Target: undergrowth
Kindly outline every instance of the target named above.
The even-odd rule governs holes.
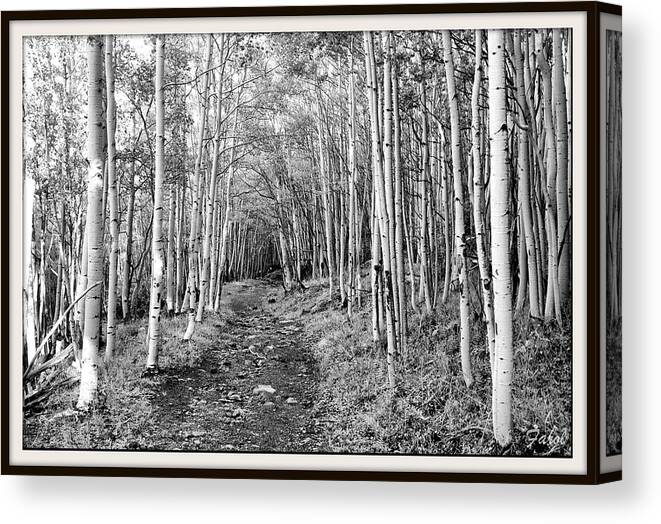
[[[150,449],[158,426],[153,417],[151,399],[158,387],[160,375],[144,375],[146,352],[146,332],[144,319],[118,325],[116,345],[118,349],[112,361],[106,365],[99,357],[99,383],[97,400],[88,412],[82,413],[75,409],[78,387],[55,390],[40,412],[30,414],[24,420],[24,448],[29,449]],[[212,316],[205,322],[197,325],[193,339],[186,343],[182,339],[186,326],[186,316],[162,318],[162,346],[159,359],[160,370],[173,371],[199,367],[204,349],[214,339],[214,330],[218,324],[218,317]]]
[[[494,441],[491,420],[491,384],[488,354],[482,326],[472,322],[472,360],[475,383],[469,388],[465,387],[460,368],[457,305],[451,302],[441,306],[429,316],[421,317],[409,311],[409,331],[406,351],[396,361],[397,389],[392,395],[386,387],[385,350],[372,344],[370,303],[363,297],[363,308],[356,308],[353,318],[348,319],[338,297],[329,300],[327,281],[306,281],[307,290],[282,293],[271,307],[277,315],[299,319],[319,339],[314,351],[320,370],[319,398],[321,404],[334,419],[329,427],[331,448],[336,452],[462,455],[571,456],[571,330],[517,318],[515,325],[515,368],[513,388],[513,444],[502,450]]]

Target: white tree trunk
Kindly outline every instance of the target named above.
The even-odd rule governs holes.
[[[564,67],[562,37],[562,29],[553,29],[553,58],[552,81],[552,92],[557,140],[556,156],[557,172],[556,197],[557,203],[557,232],[558,260],[558,286],[560,295],[559,299],[561,307],[566,307],[569,297],[570,281],[570,256],[571,234],[568,192],[568,159],[569,147],[568,136],[567,103],[564,75]]]
[[[398,293],[398,300],[399,320],[398,324],[399,334],[400,353],[404,354],[406,350],[407,332],[408,328],[406,302],[405,269],[404,251],[403,194],[401,159],[401,126],[399,108],[399,86],[397,62],[394,57],[392,71],[392,86],[394,138],[394,182],[395,186],[394,207],[395,237],[394,242],[396,269],[396,277]]]
[[[202,109],[197,146],[197,151],[191,188],[192,203],[191,210],[189,245],[189,257],[188,296],[188,324],[183,340],[190,340],[194,332],[196,319],[196,300],[198,289],[199,240],[200,210],[199,202],[201,194],[201,167],[204,143],[204,134],[207,120],[209,84],[212,52],[212,37],[209,33],[207,37],[207,44],[205,53],[204,84],[201,96]]]
[[[491,364],[493,368],[494,339],[494,316],[492,296],[491,266],[487,253],[487,241],[483,216],[483,207],[484,193],[480,146],[482,129],[480,119],[479,100],[482,78],[482,47],[483,33],[479,29],[475,31],[475,66],[471,108],[472,116],[472,149],[473,171],[473,213],[475,228],[477,254],[486,321],[487,335],[487,343]]]
[[[88,259],[87,264],[87,280],[91,285],[103,280],[103,216],[102,212],[104,167],[104,141],[105,127],[103,105],[103,38],[91,35],[88,39],[88,159],[89,163],[87,197],[86,230]],[[87,410],[96,398],[98,380],[98,363],[101,305],[101,285],[89,293],[85,299],[85,305],[80,386],[77,409]]]
[[[164,119],[165,113],[163,84],[165,63],[164,59],[165,49],[164,35],[158,35],[156,39],[156,67],[155,90],[156,128],[155,157],[154,199],[153,213],[151,287],[150,294],[148,342],[148,354],[146,368],[150,370],[158,370],[158,361],[161,338],[161,303],[164,268],[163,238],[162,233],[163,209],[164,157]]]
[[[383,296],[386,318],[387,348],[387,363],[388,385],[392,390],[395,386],[394,358],[396,351],[395,331],[391,281],[391,264],[389,228],[385,190],[383,157],[377,94],[377,75],[375,62],[373,36],[371,32],[365,32],[365,40],[366,62],[369,80],[369,94],[368,98],[370,114],[373,164],[375,168],[373,175],[375,182],[375,208],[377,220],[375,224],[380,233],[380,238],[382,265],[382,283],[384,290]]]
[[[547,290],[545,308],[545,319],[555,318],[561,324],[561,311],[560,294],[558,278],[558,249],[556,189],[557,177],[557,166],[556,135],[553,114],[551,73],[545,49],[545,30],[537,30],[535,37],[535,53],[542,80],[542,95],[544,111],[543,119],[545,135],[544,150],[544,159],[540,158],[539,165],[545,165],[546,182],[545,189],[546,211],[545,215],[548,250],[548,263]]]
[[[348,258],[348,290],[347,313],[348,317],[352,318],[354,304],[356,293],[356,275],[360,273],[360,268],[356,266],[356,245],[357,247],[356,234],[358,229],[356,205],[356,187],[357,177],[356,154],[356,140],[357,136],[356,127],[357,122],[356,115],[356,106],[353,40],[351,41],[350,62],[349,95],[350,99],[350,114],[349,123],[350,127],[349,148],[349,205]]]
[[[105,36],[105,60],[107,103],[107,146],[108,162],[107,167],[108,189],[108,198],[110,225],[110,235],[111,239],[108,282],[107,319],[105,358],[106,362],[111,361],[115,348],[118,266],[119,240],[118,193],[118,184],[115,172],[115,137],[116,117],[114,69],[113,56],[114,36]]]
[[[492,403],[494,436],[497,442],[502,446],[508,445],[511,441],[512,414],[511,410],[512,398],[513,351],[512,344],[512,291],[510,269],[509,171],[507,161],[507,119],[506,98],[504,30],[489,30],[488,37],[489,67],[489,97],[490,113],[489,126],[491,162],[491,217],[494,306],[496,332]]]
[[[420,85],[422,132],[422,164],[420,182],[420,194],[421,200],[420,219],[420,293],[424,299],[425,307],[425,314],[430,314],[432,308],[430,287],[429,284],[429,259],[427,233],[428,227],[430,180],[430,157],[429,134],[428,112],[425,82],[421,80]],[[424,63],[421,53],[420,58],[421,64],[425,64]]]
[[[454,192],[455,228],[456,263],[459,277],[461,358],[463,378],[469,388],[473,381],[470,356],[470,345],[471,339],[469,317],[470,313],[469,304],[469,293],[465,252],[464,193],[461,165],[461,141],[457,94],[454,75],[454,60],[450,30],[443,30],[442,34],[450,110],[451,130],[451,140]]]
[[[172,182],[170,186],[169,197],[168,224],[166,267],[166,302],[168,314],[171,315],[175,312],[176,292],[175,283],[176,249],[175,238],[177,199],[176,183]]]
[[[24,309],[24,325],[28,362],[31,362],[36,353],[37,339],[35,320],[35,307],[33,289],[33,275],[32,236],[33,214],[33,208],[35,188],[35,182],[30,176],[26,176],[24,183],[24,205],[23,209],[24,213],[23,218],[24,229],[23,248],[23,287]]]
[[[528,130],[519,130],[518,137],[518,156],[517,160],[518,180],[518,191],[520,214],[525,238],[527,267],[519,270],[528,270],[528,292],[530,315],[537,318],[541,318],[540,298],[541,294],[538,276],[538,261],[534,235],[534,226],[531,205],[529,149]],[[521,124],[535,125],[530,119],[526,110],[527,106],[525,92],[524,57],[522,52],[520,30],[515,30],[514,35],[514,65],[516,73],[516,85],[515,94],[518,104],[519,114],[528,116]]]
[[[214,144],[212,156],[212,166],[209,175],[209,189],[207,193],[206,204],[206,212],[205,229],[202,254],[203,260],[202,272],[200,280],[200,295],[196,318],[196,322],[201,322],[203,318],[203,314],[206,300],[212,303],[212,298],[206,296],[209,286],[211,258],[211,243],[213,232],[213,214],[216,203],[216,187],[218,163],[218,158],[220,154],[220,150],[222,123],[223,83],[224,79],[222,67],[218,75],[217,83],[216,124],[214,136]],[[219,47],[219,60],[222,65],[224,58],[224,46],[225,38],[221,33]]]

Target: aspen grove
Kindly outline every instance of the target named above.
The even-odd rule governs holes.
[[[309,343],[279,340],[308,355],[316,372],[301,371],[289,381],[309,380],[314,396],[308,403],[290,392],[286,402],[297,409],[321,409],[340,426],[330,433],[331,450],[461,454],[570,455],[572,287],[572,120],[571,31],[562,29],[406,31],[62,37],[34,37],[25,39],[24,102],[24,411],[34,421],[28,434],[36,447],[50,441],[33,417],[74,404],[79,418],[109,412],[112,402],[154,402],[184,354],[206,362],[228,333],[244,322],[247,341],[258,335],[266,321],[248,308],[243,319],[228,314],[227,303],[246,286],[258,286],[273,322],[298,322]],[[274,345],[251,343],[243,352],[263,367]],[[130,391],[109,392],[132,369],[137,370]],[[253,401],[243,401],[229,418],[247,421]],[[208,367],[220,383],[231,365]],[[65,417],[47,424],[79,424]],[[253,392],[269,396],[269,389],[258,385]]]

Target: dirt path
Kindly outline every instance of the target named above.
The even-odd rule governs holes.
[[[323,424],[316,405],[317,370],[311,352],[314,341],[309,339],[301,325],[294,321],[277,319],[265,309],[264,304],[272,287],[260,280],[228,284],[224,290],[222,321],[217,324],[217,334],[211,347],[204,350],[199,368],[185,370],[165,370],[159,377],[152,401],[155,429],[154,449],[172,449],[228,451],[326,452]]]

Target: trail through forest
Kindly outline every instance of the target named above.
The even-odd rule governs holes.
[[[26,39],[24,78],[25,233],[23,294],[25,446],[30,448],[264,451],[468,455],[571,456],[573,322],[571,194],[572,30],[548,29],[134,35]],[[613,297],[620,295],[616,270],[608,288]],[[612,326],[619,325],[619,307],[612,307]]]
[[[159,377],[152,404],[154,411],[154,449],[181,449],[243,451],[319,452],[324,450],[324,440],[316,406],[317,369],[310,349],[313,343],[299,322],[275,318],[264,306],[272,286],[262,281],[250,280],[226,285],[222,306],[227,318],[222,330],[218,325],[216,341],[211,349],[204,352],[199,367],[185,371],[165,369]]]

